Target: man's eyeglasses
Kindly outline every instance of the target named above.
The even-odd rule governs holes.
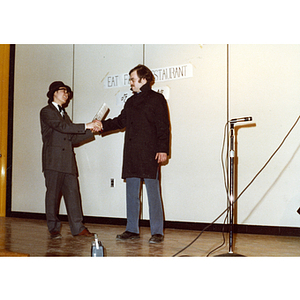
[[[60,88],[57,90],[62,91],[65,93],[68,93],[68,90],[65,88]]]

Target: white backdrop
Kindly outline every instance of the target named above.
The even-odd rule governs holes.
[[[227,117],[227,49],[226,45],[203,45],[16,45],[14,116],[12,207],[13,211],[44,213],[44,180],[41,170],[41,138],[39,120],[39,111],[47,102],[46,94],[50,83],[60,79],[74,88],[74,98],[67,110],[75,122],[89,122],[104,101],[111,108],[108,117],[117,116],[123,107],[118,100],[118,93],[126,92],[128,88],[124,87],[108,89],[104,87],[106,76],[125,73],[139,63],[144,63],[152,69],[185,64],[191,64],[193,68],[193,77],[156,83],[154,88],[168,87],[170,95],[168,99],[171,124],[171,155],[168,165],[162,167],[162,194],[166,220],[179,221],[210,222],[225,209],[226,199],[220,157],[224,127]],[[252,115],[252,124],[239,124],[237,134],[238,175],[237,188],[239,193],[259,170],[280,143],[298,116],[299,107],[300,45],[230,45],[230,118]],[[296,211],[300,205],[298,177],[299,155],[299,138],[300,125],[298,125],[272,161],[240,199],[238,205],[238,222],[242,224],[285,226],[299,226],[300,218]],[[95,141],[76,149],[84,214],[88,216],[125,217],[125,184],[121,178],[122,155],[124,133],[115,133],[104,137],[97,136]],[[148,218],[146,194],[144,191],[143,218]],[[115,179],[115,188],[110,187],[111,178]],[[65,213],[64,204],[60,212]]]
[[[300,110],[300,45],[231,45],[231,116],[238,116],[251,115],[256,126],[250,127],[241,127],[238,131],[238,189],[240,193],[243,189],[264,164],[279,145],[298,117]],[[300,124],[297,125],[281,148],[266,168],[244,194],[239,202],[238,217],[239,223],[252,224],[294,226],[299,227],[300,215],[296,212],[300,205],[300,192],[299,177],[300,154],[299,150]]]

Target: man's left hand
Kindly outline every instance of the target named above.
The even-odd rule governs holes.
[[[167,153],[157,153],[155,159],[156,159],[158,163],[163,163],[167,161]]]

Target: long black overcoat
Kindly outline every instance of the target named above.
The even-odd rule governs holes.
[[[126,128],[123,155],[122,179],[133,177],[142,178],[150,178],[155,179],[157,174],[158,164],[155,159],[156,153],[160,152],[169,154],[170,124],[167,103],[163,95],[152,90],[150,86],[147,84],[141,87],[141,92],[130,97],[126,102],[119,116],[103,121],[103,131],[108,131]]]

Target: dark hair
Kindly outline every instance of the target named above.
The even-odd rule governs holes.
[[[144,65],[140,64],[139,64],[131,70],[130,69],[129,76],[132,72],[137,71],[137,75],[140,79],[145,78],[150,85],[151,87],[155,82],[155,78],[153,74],[149,68]]]

